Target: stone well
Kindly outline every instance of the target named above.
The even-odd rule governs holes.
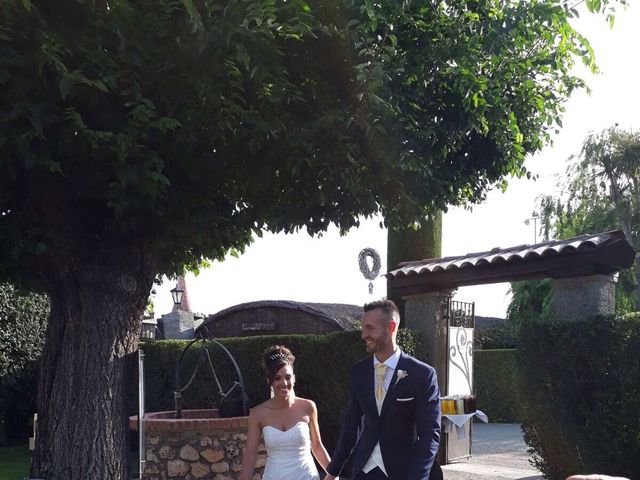
[[[145,437],[144,446],[139,447],[145,449],[145,462],[142,479],[155,480],[192,480],[196,479],[213,480],[234,480],[238,478],[241,470],[242,452],[245,446],[248,417],[219,418],[217,409],[183,410],[181,419],[174,419],[175,411],[147,413],[144,418]],[[266,452],[263,442],[259,446],[255,473],[253,478],[257,480],[261,478],[266,459]],[[135,431],[138,427],[138,416],[131,416],[129,420],[129,427]]]

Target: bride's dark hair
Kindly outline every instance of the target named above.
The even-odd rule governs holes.
[[[289,349],[282,345],[275,345],[267,348],[264,352],[262,358],[262,365],[266,371],[268,380],[271,382],[279,370],[286,365],[293,365],[295,361],[295,357]]]

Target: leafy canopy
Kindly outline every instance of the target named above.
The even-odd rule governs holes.
[[[60,1],[6,0],[0,3],[0,89],[0,275],[37,285],[54,273],[66,271],[98,249],[134,249],[160,273],[172,273],[243,247],[264,230],[289,232],[304,227],[313,235],[334,222],[344,230],[359,224],[359,216],[377,214],[406,225],[446,206],[481,201],[489,187],[506,187],[505,175],[526,175],[524,156],[541,148],[560,123],[564,100],[584,83],[569,72],[576,57],[595,69],[591,46],[569,23],[578,12],[560,0],[474,0],[379,2],[368,0],[126,0]],[[599,1],[587,2],[590,9],[611,14],[611,6]]]

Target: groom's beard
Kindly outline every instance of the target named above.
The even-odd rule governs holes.
[[[377,352],[381,350],[384,346],[382,342],[374,339],[368,339],[365,343],[366,350],[367,352],[372,354]]]

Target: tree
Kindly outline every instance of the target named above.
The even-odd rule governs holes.
[[[580,155],[573,158],[567,170],[566,181],[562,186],[566,194],[560,198],[545,196],[540,199],[541,227],[544,238],[568,238],[583,234],[592,234],[610,230],[619,229],[624,232],[628,240],[636,249],[640,248],[640,134],[632,131],[626,131],[614,126],[599,133],[589,135],[584,142]],[[509,309],[509,317],[518,323],[547,315],[552,295],[550,282],[531,281],[512,283],[513,296]],[[634,310],[640,310],[640,272],[637,259],[632,269],[621,271],[616,292],[616,310],[620,313],[627,313]]]
[[[439,258],[441,254],[442,234],[442,223],[443,215],[442,211],[437,211],[417,225],[401,228],[397,225],[389,224],[387,235],[387,271],[395,270],[400,262],[412,260],[431,258]],[[404,311],[405,303],[400,294],[391,287],[390,278],[387,278],[387,297],[393,300],[398,307],[401,315],[401,326],[404,326]]]
[[[549,279],[536,280],[520,281],[511,283],[510,291],[512,295],[512,299],[507,309],[507,317],[510,324],[518,330],[525,325],[535,321],[539,321],[548,318],[550,312],[552,291],[550,278]]]
[[[360,217],[379,213],[390,221],[408,225],[449,204],[481,201],[488,187],[506,187],[505,175],[526,175],[524,155],[542,148],[559,119],[567,95],[584,84],[569,71],[575,57],[594,67],[590,44],[568,23],[576,12],[558,0],[469,0],[409,2],[270,0],[59,0],[5,0],[0,3],[0,87],[0,276],[48,294],[52,303],[38,389],[39,432],[31,474],[43,478],[126,478],[125,422],[122,395],[125,358],[137,349],[139,322],[154,278],[161,273],[175,274],[244,247],[264,230],[323,232],[331,222],[345,230],[358,225]],[[611,11],[600,0],[588,2],[594,10]]]
[[[562,238],[587,233],[595,233],[606,230],[619,229],[623,231],[628,240],[636,249],[640,248],[640,132],[627,131],[614,126],[599,133],[590,135],[585,142],[580,155],[570,167],[568,173],[567,197],[566,202],[547,199],[544,204],[545,225],[552,223],[556,234]],[[633,310],[640,310],[640,271],[637,259],[631,270],[621,272],[617,298],[620,314]]]

